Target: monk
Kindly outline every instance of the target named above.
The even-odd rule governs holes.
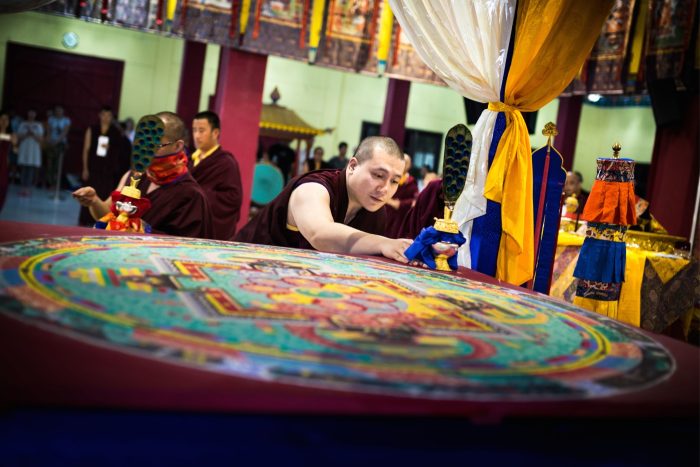
[[[412,163],[411,158],[408,154],[404,154],[404,158],[406,163],[403,175],[399,183],[399,186],[393,198],[388,201],[386,210],[387,218],[387,236],[395,238],[409,210],[415,203],[419,193],[417,181],[409,172]]]
[[[429,182],[420,193],[413,204],[405,214],[400,223],[393,226],[388,226],[386,235],[392,238],[414,238],[418,236],[423,228],[433,226],[435,222],[435,218],[442,218],[444,215],[444,210],[445,204],[441,178],[437,178]]]
[[[313,171],[291,180],[287,187],[236,235],[235,241],[311,249],[338,253],[380,255],[404,263],[409,262],[403,254],[412,241],[407,239],[390,239],[384,236],[385,226],[384,206],[396,191],[404,169],[403,154],[392,138],[375,136],[364,139],[344,170],[328,169]]]
[[[237,224],[239,220],[242,201],[242,187],[239,166],[233,154],[223,149],[218,142],[221,130],[219,117],[215,112],[205,111],[195,115],[192,125],[192,133],[196,150],[192,155],[189,170],[206,195],[212,215],[213,229],[213,238],[219,240],[231,240],[235,233]]]
[[[203,238],[212,238],[212,223],[210,210],[204,193],[187,169],[187,157],[184,151],[186,134],[186,129],[181,119],[173,112],[161,112],[156,114],[164,123],[165,131],[151,164],[142,178],[138,186],[144,196],[150,199],[152,208],[142,217],[151,227],[153,233],[162,233],[170,235]],[[76,190],[73,195],[81,205],[88,208],[94,220],[98,220],[111,210],[111,198],[101,200],[94,188],[88,186]],[[129,180],[132,172],[128,171],[122,177],[117,188],[118,192]]]

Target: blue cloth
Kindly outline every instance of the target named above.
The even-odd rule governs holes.
[[[624,282],[624,275],[626,263],[626,244],[623,242],[617,242],[587,237],[582,246],[577,264],[573,274],[576,278],[600,282],[611,283],[617,283]]]
[[[428,266],[432,269],[436,268],[434,252],[431,247],[434,244],[440,242],[454,243],[460,246],[467,241],[460,232],[455,234],[437,231],[433,226],[423,228],[410,247],[404,253],[409,260],[413,260],[418,257]],[[452,270],[458,269],[457,256],[456,254],[447,259],[448,264]]]

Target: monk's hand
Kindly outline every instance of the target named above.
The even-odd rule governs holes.
[[[408,263],[408,260],[404,254],[405,250],[412,244],[412,240],[406,239],[387,239],[381,246],[381,251],[382,255],[390,259],[398,261],[402,263]]]
[[[80,188],[72,193],[72,195],[82,206],[89,207],[93,205],[97,202],[98,198],[97,194],[94,188],[89,186]]]

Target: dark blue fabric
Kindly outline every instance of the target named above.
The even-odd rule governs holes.
[[[475,219],[473,223],[472,234],[470,242],[471,264],[471,268],[495,278],[498,252],[500,244],[502,230],[501,215],[501,205],[487,199],[487,205],[486,214]],[[489,168],[491,167],[501,136],[505,130],[506,122],[504,113],[499,113],[496,120],[493,137],[489,152]]]
[[[626,261],[626,244],[623,242],[615,242],[587,237],[582,246],[577,264],[573,274],[576,278],[608,283],[617,283],[624,282],[624,276]]]
[[[550,157],[548,177],[546,188],[544,210],[538,248],[538,255],[535,259],[535,274],[532,289],[545,294],[549,294],[551,273],[553,266],[557,240],[560,216],[561,195],[566,176],[566,172],[562,168],[563,161],[561,155],[554,151],[550,151]],[[537,221],[541,188],[547,152],[546,146],[533,153],[533,172],[534,220]]]
[[[455,234],[437,231],[433,226],[422,229],[420,233],[409,248],[404,253],[409,260],[413,260],[418,258],[432,269],[436,268],[434,253],[431,247],[434,243],[441,242],[454,243],[461,246],[467,241],[461,232]],[[458,269],[457,254],[447,259],[448,264],[452,270]]]

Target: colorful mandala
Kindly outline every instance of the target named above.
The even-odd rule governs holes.
[[[256,379],[343,390],[446,399],[543,400],[608,396],[648,387],[669,377],[675,366],[671,355],[659,344],[633,328],[545,297],[388,262],[309,251],[243,244],[158,237],[63,237],[0,245],[0,308],[3,312],[75,338],[93,341],[155,358]]]

